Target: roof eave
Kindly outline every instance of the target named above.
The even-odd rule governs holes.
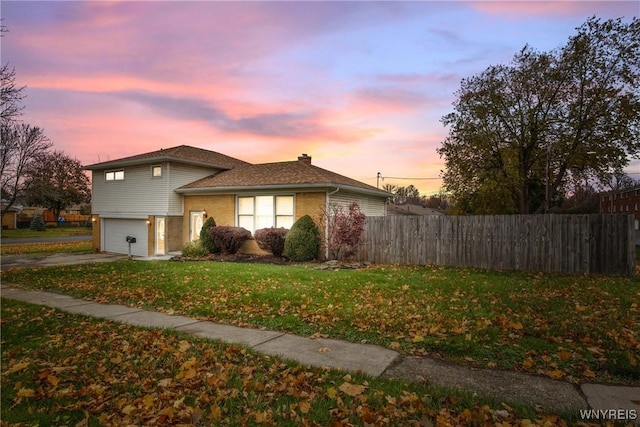
[[[89,165],[83,167],[84,170],[101,170],[110,169],[127,166],[134,166],[148,164],[155,164],[161,162],[171,162],[203,167],[213,169],[230,170],[232,167],[215,164],[202,161],[183,159],[167,156],[160,156],[151,158],[127,160],[120,161],[116,160],[109,162],[100,163]]]
[[[283,184],[265,185],[243,186],[225,186],[213,187],[191,188],[179,188],[174,190],[176,193],[188,195],[195,194],[210,194],[233,193],[243,191],[285,190],[300,189],[312,189],[321,190],[336,189],[354,192],[371,196],[383,198],[392,197],[392,195],[382,190],[362,188],[343,184],[327,183],[309,183],[307,184]]]

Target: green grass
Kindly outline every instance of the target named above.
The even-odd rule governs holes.
[[[29,229],[22,229],[2,230],[2,238],[13,239],[31,238],[40,237],[44,238],[55,237],[80,236],[91,236],[91,230],[84,227],[51,227],[53,228],[48,228],[44,231],[37,231]]]
[[[91,241],[76,241],[72,242],[53,242],[31,243],[22,243],[4,244],[0,245],[0,255],[4,256],[9,255],[34,255],[34,256],[58,253],[84,253],[92,251],[92,245]]]
[[[407,354],[432,356],[473,365],[523,371],[575,382],[604,382],[640,385],[640,282],[637,278],[549,275],[434,267],[377,266],[361,270],[321,271],[311,267],[209,262],[151,262],[122,261],[109,263],[2,272],[2,282],[61,292],[79,297],[191,316],[243,326],[262,327],[306,336],[315,335],[379,344]]]
[[[423,425],[437,422],[443,425],[477,425],[485,423],[508,422],[512,425],[524,425],[526,419],[541,425],[545,422],[560,420],[556,415],[542,413],[529,406],[508,405],[470,393],[447,390],[423,384],[410,383],[303,366],[274,357],[259,354],[242,347],[196,338],[167,330],[145,329],[66,313],[50,308],[2,299],[2,352],[1,413],[3,424],[38,425],[173,425],[177,424],[250,426],[255,425],[297,426],[302,425]],[[564,414],[568,422],[577,421],[575,414]]]

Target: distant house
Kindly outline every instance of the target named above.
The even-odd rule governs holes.
[[[20,213],[20,208],[16,206],[11,206],[2,218],[2,229],[16,229],[18,224],[18,216]],[[8,204],[3,201],[0,207],[3,211]]]
[[[290,228],[294,221],[306,214],[316,218],[331,204],[347,204],[356,201],[367,216],[381,216],[386,214],[386,200],[389,194],[372,186],[312,165],[311,157],[304,154],[296,160],[274,163],[252,164],[213,151],[182,145],[170,148],[86,166],[92,173],[92,214],[94,250],[121,253],[128,253],[127,235],[137,240],[131,247],[132,254],[139,256],[160,255],[179,250],[188,242],[198,239],[203,222],[209,217],[213,217],[217,225],[240,226],[252,232],[258,229],[272,226]],[[254,240],[241,249],[246,252],[259,252]]]
[[[446,214],[438,210],[418,205],[409,204],[399,205],[393,204],[389,204],[387,207],[388,215],[401,215],[420,216],[431,215],[442,216]]]
[[[605,192],[600,194],[599,213],[616,213],[633,214],[635,219],[635,230],[640,230],[640,186],[635,186],[635,187],[614,191]]]

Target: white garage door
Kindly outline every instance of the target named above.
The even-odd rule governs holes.
[[[128,254],[128,250],[129,245],[126,241],[126,236],[131,236],[136,238],[136,243],[131,243],[131,255],[148,257],[148,226],[146,220],[136,219],[114,219],[108,218],[102,220],[102,239],[103,245],[102,250],[108,252]]]

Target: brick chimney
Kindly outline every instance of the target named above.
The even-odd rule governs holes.
[[[312,165],[311,164],[312,157],[307,155],[308,154],[304,153],[302,155],[298,157],[298,161],[299,161],[308,165]]]

